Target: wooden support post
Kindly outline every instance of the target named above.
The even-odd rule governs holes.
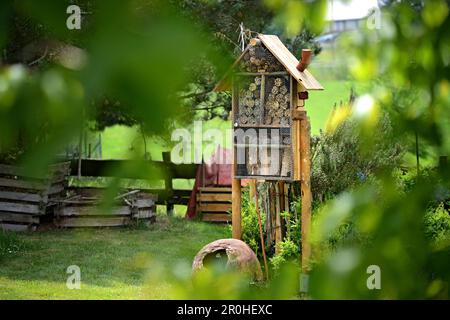
[[[233,178],[232,181],[232,237],[235,239],[241,239],[241,180],[239,179]]]
[[[275,254],[278,254],[280,250],[279,245],[280,247],[280,243],[282,240],[281,218],[280,215],[281,211],[280,204],[280,187],[278,183],[275,183]]]
[[[256,181],[257,180],[253,179],[249,181],[249,196],[251,200],[253,200],[255,199],[256,191]]]
[[[81,175],[82,159],[82,153],[83,135],[83,128],[80,132],[78,148],[78,168],[77,173],[78,179],[81,179]]]
[[[233,146],[233,150],[232,161],[233,159],[232,168],[232,238],[240,240],[242,235],[241,230],[241,179],[235,178],[236,168],[237,170],[236,150]],[[237,82],[233,77],[232,98],[232,122],[234,127],[235,116],[235,112],[237,112],[238,100],[238,95]],[[233,133],[233,142],[235,138]]]
[[[255,190],[255,206],[258,220],[258,224],[260,236],[261,246],[265,270],[266,280],[270,279],[269,278],[268,267],[266,254],[265,249],[265,245],[264,241],[262,223],[261,214],[259,209],[258,192],[256,188]]]
[[[285,212],[289,211],[289,209],[287,203],[287,199],[286,184],[284,181],[279,181],[279,191],[280,195],[279,199],[280,203],[280,212]],[[286,224],[286,219],[280,216],[281,230],[282,240],[286,235],[286,228],[287,222]]]
[[[165,182],[165,190],[167,193],[166,207],[166,211],[168,216],[173,216],[174,211],[173,190],[172,174],[169,170],[164,180]],[[166,167],[169,168],[171,167],[170,164],[171,163],[170,152],[163,152],[162,154],[163,160],[166,163]]]
[[[308,117],[306,115],[306,111],[303,111],[304,115],[300,122],[300,136],[301,178],[301,192],[302,210],[301,214],[302,236],[302,256],[301,258],[302,272],[307,273],[310,269],[311,246],[310,241],[311,215],[312,199],[310,180],[311,171],[310,148],[310,126]]]
[[[269,184],[269,201],[271,225],[271,231],[270,229],[272,242],[275,241],[276,237],[276,211],[275,198],[276,196],[273,184],[271,181]]]
[[[284,184],[284,196],[285,206],[284,204],[285,210],[286,212],[290,212],[289,199],[289,193],[288,184]],[[285,228],[287,237],[290,238],[290,218],[289,216],[285,218]]]
[[[99,158],[102,159],[102,137],[101,133],[99,133],[99,137],[98,141],[99,145]]]

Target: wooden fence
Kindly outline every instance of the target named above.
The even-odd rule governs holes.
[[[175,164],[170,161],[170,152],[163,152],[163,161],[145,160],[107,160],[81,159],[81,169],[80,174],[84,177],[112,177],[132,179],[144,179],[149,176],[149,173],[154,173],[156,179],[164,180],[164,189],[144,189],[148,192],[158,196],[157,204],[166,205],[168,214],[172,214],[174,205],[179,204],[186,205],[189,201],[192,190],[180,189],[174,189],[172,179],[192,179],[196,178],[197,164]],[[71,176],[79,176],[78,159],[71,160]],[[127,170],[127,168],[139,168],[139,170]]]

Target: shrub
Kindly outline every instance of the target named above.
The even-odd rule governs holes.
[[[273,269],[277,271],[278,270],[287,262],[290,262],[294,260],[299,258],[300,248],[299,250],[299,245],[290,239],[286,239],[284,240],[278,244],[279,246],[279,253],[270,259],[270,263],[271,263]]]
[[[242,193],[242,207],[241,211],[242,219],[242,240],[250,246],[257,256],[261,257],[262,253],[258,221],[255,205],[253,201],[250,201],[248,189],[244,189]],[[261,217],[263,226],[265,222],[265,214],[261,209]]]
[[[319,135],[312,138],[311,143],[312,164],[311,181],[312,192],[315,201],[323,202],[348,189],[371,178],[377,171],[383,168],[394,168],[398,166],[404,154],[404,148],[399,139],[394,139],[392,126],[388,114],[382,114],[375,128],[378,134],[372,136],[370,152],[364,149],[364,139],[359,133],[359,123],[351,116],[345,119],[332,130],[321,131]],[[344,106],[334,110],[333,114],[342,113],[352,107]]]
[[[445,209],[445,202],[440,202],[437,206],[430,208],[426,213],[424,219],[425,234],[428,239],[434,242],[446,241],[450,241],[450,212]]]

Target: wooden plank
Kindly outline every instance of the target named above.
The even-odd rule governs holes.
[[[34,175],[33,173],[26,172],[24,167],[2,164],[0,164],[0,175],[9,175],[14,176],[31,178],[35,179],[44,180],[61,179],[61,177],[68,176],[70,167],[70,162],[63,162],[65,163],[54,164],[49,166],[46,174],[42,176],[38,175]]]
[[[202,221],[213,222],[230,222],[232,221],[232,217],[231,214],[203,214],[202,219]]]
[[[49,184],[38,181],[28,181],[16,179],[0,178],[0,186],[5,187],[10,187],[22,189],[39,190],[45,190]]]
[[[155,211],[151,210],[141,210],[138,212],[133,214],[132,217],[135,219],[145,219],[155,217],[156,215]]]
[[[144,208],[151,207],[155,205],[155,201],[152,199],[137,199],[133,201],[132,200],[133,205],[139,208]]]
[[[0,164],[0,174],[5,175],[10,175],[17,176],[22,174],[23,170],[22,168],[15,166],[3,164]]]
[[[48,178],[48,179],[45,180],[49,182],[49,184],[64,183],[68,177],[68,175],[66,174],[59,174]]]
[[[50,186],[47,192],[48,195],[54,195],[62,192],[63,191],[65,190],[64,185],[60,184],[56,185],[54,185]]]
[[[232,192],[232,188],[226,187],[202,187],[198,189],[200,190],[198,191],[203,192],[218,192],[216,193],[225,192]]]
[[[25,232],[30,230],[30,226],[28,225],[19,224],[5,223],[0,223],[0,230],[9,231],[21,232]]]
[[[0,210],[0,222],[10,222],[29,223],[33,223],[38,224],[39,222],[39,217],[28,214],[22,214],[11,212],[1,212]]]
[[[94,206],[65,206],[57,209],[57,216],[99,216],[103,217],[120,216],[127,216],[131,215],[131,209],[127,206],[117,207],[108,212],[103,211],[99,208]]]
[[[202,212],[224,212],[231,211],[232,207],[231,204],[213,203],[202,203],[197,206],[197,209]]]
[[[201,194],[197,194],[197,201],[206,202],[230,202],[232,201],[232,197],[231,193],[199,193]]]
[[[99,200],[98,198],[87,199],[83,197],[82,199],[63,199],[58,201],[58,202],[66,205],[67,207],[71,205],[78,206],[89,206],[89,205],[93,206],[97,204],[98,204]]]
[[[79,217],[75,218],[65,217],[67,218],[57,219],[54,223],[59,227],[107,227],[124,226],[130,224],[131,221],[129,217]]]
[[[285,76],[290,74],[286,71],[277,71],[275,72],[238,72],[234,74],[237,76]]]
[[[43,212],[42,211],[39,205],[33,204],[18,203],[10,202],[0,202],[0,211],[16,212],[23,213],[39,214]]]
[[[66,161],[62,162],[49,165],[48,169],[49,173],[62,173],[66,175],[68,175],[70,171],[71,161]]]
[[[47,202],[48,198],[47,196],[43,196],[37,193],[26,193],[22,192],[4,191],[0,191],[0,199],[15,200],[25,201],[30,202]]]
[[[288,182],[293,181],[293,180],[292,176],[273,176],[269,175],[263,176],[265,175],[240,176],[236,175],[235,178],[240,179],[254,179],[259,180],[274,181],[278,181],[280,180]]]

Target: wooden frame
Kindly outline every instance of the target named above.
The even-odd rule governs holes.
[[[300,174],[296,172],[295,160],[295,132],[293,129],[293,111],[296,106],[297,87],[295,86],[293,77],[286,71],[281,71],[277,72],[236,72],[232,78],[232,109],[233,131],[233,142],[234,164],[236,161],[237,147],[243,147],[235,141],[234,131],[241,129],[280,129],[280,136],[283,129],[289,130],[289,135],[290,139],[289,143],[284,145],[281,140],[277,146],[271,146],[281,150],[290,148],[290,174],[286,176],[281,176],[281,171],[282,159],[280,159],[280,175],[246,175],[238,174],[236,165],[232,168],[234,177],[240,179],[252,179],[265,180],[284,181],[291,182],[299,179]],[[290,99],[289,97],[290,124],[286,125],[278,124],[280,125],[264,124],[263,122],[265,111],[264,107],[265,103],[266,87],[266,83],[267,77],[274,77],[279,76],[288,77]],[[260,95],[259,101],[261,106],[259,124],[244,124],[240,123],[239,118],[240,111],[239,90],[237,77],[254,77],[261,76]],[[249,147],[252,145],[244,143],[244,145]]]

